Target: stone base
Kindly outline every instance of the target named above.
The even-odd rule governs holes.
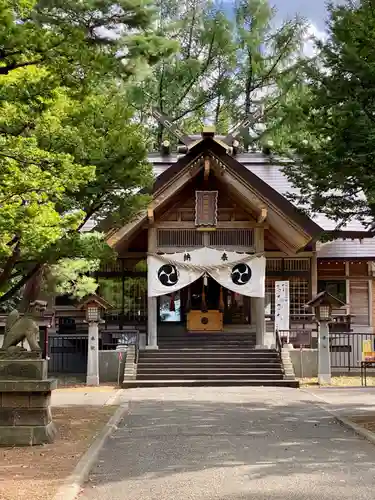
[[[52,420],[50,423],[44,426],[19,426],[15,427],[5,426],[0,426],[0,447],[31,446],[53,443],[57,432],[56,428]]]
[[[86,385],[89,386],[99,386],[99,376],[97,375],[87,375],[86,380]]]
[[[29,351],[18,346],[15,346],[17,347],[13,349],[11,348],[7,350],[1,349],[0,350],[0,359],[12,359],[23,360],[38,359],[42,359],[42,352],[41,350],[35,351]]]
[[[39,380],[39,381],[47,379],[48,369],[48,361],[41,359],[0,359],[0,380],[25,379]]]
[[[57,380],[0,380],[0,446],[28,446],[44,444],[53,442],[56,432],[52,418],[50,402],[51,396],[51,391],[57,387]]]

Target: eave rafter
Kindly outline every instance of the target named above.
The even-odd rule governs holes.
[[[277,234],[282,232],[284,236],[280,235],[280,243],[283,247],[283,251],[289,253],[293,253],[305,247],[311,240],[311,236],[304,229],[289,218],[276,206],[258,192],[254,192],[251,185],[247,184],[233,171],[221,160],[213,154],[212,163],[212,168],[215,172],[241,200],[245,204],[255,211],[258,223],[266,222],[271,226],[278,228]],[[284,232],[279,230],[284,228]]]

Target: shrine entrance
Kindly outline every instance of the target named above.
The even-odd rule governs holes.
[[[159,302],[159,321],[163,324],[171,323],[178,324],[185,327],[188,333],[204,331],[209,332],[220,332],[224,330],[227,325],[251,325],[251,298],[231,291],[222,286],[214,279],[210,277],[202,278],[197,280],[176,293],[160,297]]]

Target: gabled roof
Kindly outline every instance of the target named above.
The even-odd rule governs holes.
[[[316,239],[324,230],[316,223],[303,213],[281,194],[269,184],[248,169],[234,157],[229,155],[223,147],[210,137],[196,144],[185,156],[183,156],[179,159],[156,178],[152,192],[156,193],[172,180],[179,172],[193,161],[199,156],[209,152],[215,155],[222,162],[235,172],[244,182],[251,186],[258,192],[280,209],[286,216],[292,220],[302,228],[310,235],[312,239]]]
[[[294,187],[283,172],[282,159],[276,157],[273,158],[260,152],[251,152],[247,153],[240,153],[234,159],[257,177],[262,180],[285,198],[287,193],[298,194],[298,189]],[[156,178],[160,177],[164,172],[174,166],[182,157],[176,154],[166,155],[162,155],[159,153],[151,153],[149,156],[149,161],[153,166],[154,174]],[[350,237],[359,238],[371,237],[367,229],[359,220],[353,219],[334,236],[337,237],[341,235]],[[316,213],[309,218],[325,232],[336,232],[337,223],[321,213]]]
[[[273,234],[288,252],[293,253],[304,248],[309,242],[318,240],[323,229],[276,190],[253,173],[233,157],[227,153],[226,148],[212,138],[208,137],[193,146],[186,155],[182,156],[173,164],[156,177],[152,190],[153,198],[150,208],[155,212],[164,208],[169,200],[173,197],[197,175],[203,168],[204,158],[210,157],[212,161],[212,170],[215,176],[223,183],[250,209],[261,212],[267,207],[268,213],[267,218]],[[108,243],[114,247],[121,245],[145,225],[148,219],[146,210],[136,218],[122,228],[108,234]]]

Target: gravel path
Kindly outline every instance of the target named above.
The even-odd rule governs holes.
[[[80,500],[286,500],[369,500],[374,498],[375,484],[375,447],[339,425],[316,404],[313,395],[292,389],[260,388],[227,388],[223,389],[197,388],[176,389],[136,389],[122,392],[122,399],[130,401],[130,416],[116,432],[103,450]]]

